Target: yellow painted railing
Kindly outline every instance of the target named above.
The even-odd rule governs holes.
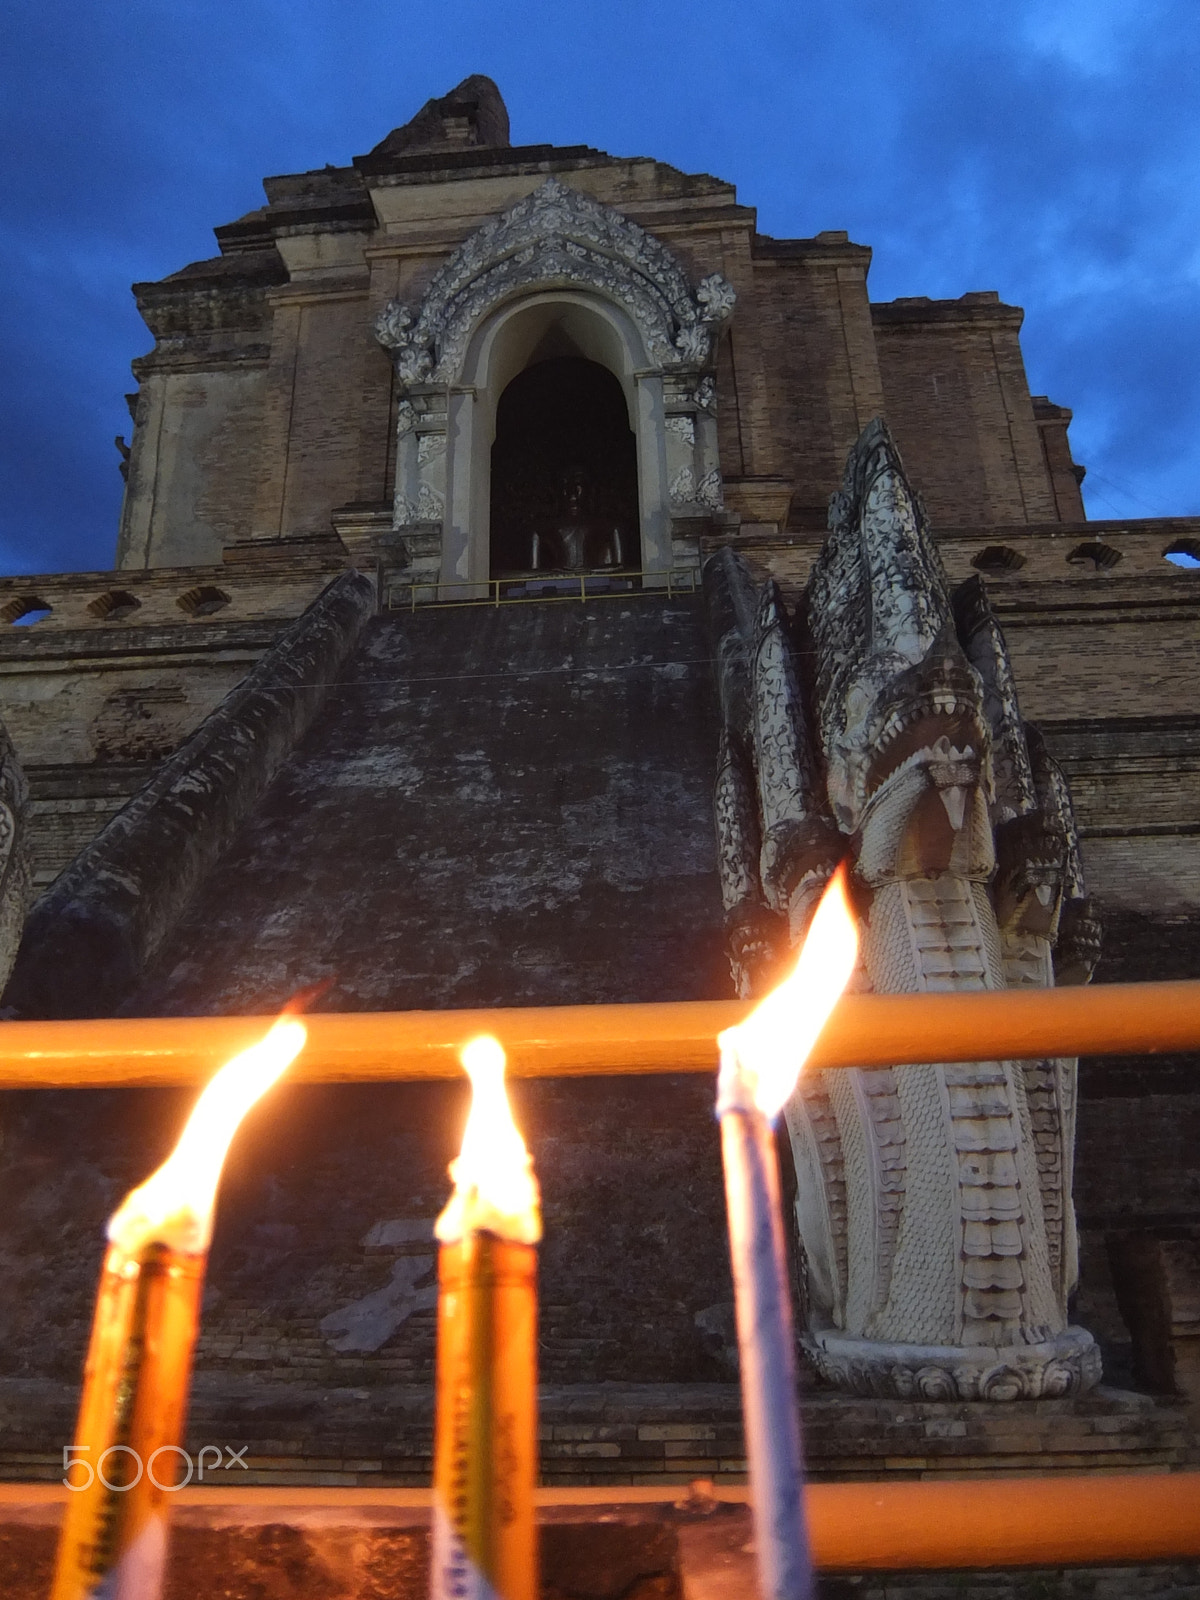
[[[430,606],[493,606],[561,601],[576,602],[599,599],[625,599],[638,595],[665,597],[695,593],[699,587],[699,571],[689,567],[665,569],[604,569],[583,573],[532,573],[473,581],[444,581],[432,575],[398,584],[380,578],[385,610],[413,610]]]
[[[1200,1559],[1200,1472],[1166,1474],[813,1485],[809,1494],[815,1560],[825,1570],[970,1568],[1033,1565],[1100,1565]],[[311,1014],[310,1040],[292,1075],[293,1081],[391,1081],[458,1076],[457,1049],[476,1032],[491,1031],[504,1042],[517,1075],[552,1076],[715,1071],[717,1033],[746,1014],[743,1001],[382,1014]],[[1200,1050],[1200,981],[987,993],[845,996],[810,1057],[813,1068],[874,1067],[911,1062]],[[199,1084],[227,1056],[262,1034],[265,1018],[166,1018],[0,1023],[0,1088],[137,1086]],[[352,1509],[356,1501],[382,1503],[423,1490],[315,1490],[324,1505]],[[576,1495],[581,1505],[680,1492],[617,1488],[544,1492],[556,1502]],[[0,1489],[0,1522],[5,1504],[39,1495],[36,1485]],[[296,1490],[246,1490],[245,1494],[286,1498]],[[746,1492],[721,1486],[718,1498],[739,1499]]]
[[[730,1000],[635,1004],[378,1013],[315,1013],[306,1017],[309,1041],[289,1075],[290,1082],[394,1081],[462,1077],[459,1048],[478,1033],[491,1032],[503,1043],[513,1076],[556,1077],[716,1072],[718,1033],[742,1020],[751,1003]],[[878,1068],[909,1063],[1200,1050],[1200,979],[1175,982],[973,992],[843,996],[809,1056],[809,1068]],[[273,1018],[260,1016],[0,1022],[0,1088],[200,1085],[228,1057],[261,1037]]]

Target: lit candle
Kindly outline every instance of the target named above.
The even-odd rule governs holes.
[[[435,1227],[440,1246],[431,1596],[436,1600],[536,1600],[538,1585],[533,1493],[537,1467],[536,1294],[537,1244],[541,1236],[539,1193],[528,1150],[513,1120],[504,1085],[505,1054],[495,1038],[483,1037],[471,1041],[460,1054],[472,1084],[472,1102],[459,1158],[449,1166],[455,1191]]]
[[[811,1600],[813,1589],[803,1498],[803,1473],[790,1296],[773,1125],[796,1083],[805,1059],[853,971],[857,955],[856,926],[845,897],[844,869],[839,869],[818,906],[795,969],[742,1023],[718,1036],[721,1053],[717,1111],[720,1121],[737,1325],[744,1423],[761,1600]]]
[[[172,1154],[142,1185],[132,1191],[111,1218],[87,1359],[69,1481],[75,1489],[68,1497],[50,1600],[155,1600],[161,1590],[167,1543],[167,1496],[178,1486],[191,1366],[217,1188],[226,1152],[243,1115],[286,1069],[305,1043],[306,1029],[296,1017],[284,1015],[260,1042],[228,1062],[203,1090]]]

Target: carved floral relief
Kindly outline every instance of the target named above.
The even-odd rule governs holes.
[[[736,294],[720,273],[705,277],[695,292],[672,252],[637,224],[551,177],[538,189],[467,239],[435,276],[418,311],[393,300],[375,321],[376,338],[392,355],[404,383],[451,382],[459,375],[469,335],[485,311],[520,290],[553,284],[580,285],[598,290],[624,306],[636,322],[651,360],[661,367],[706,367],[712,359],[717,334],[733,310]]]
[[[710,372],[717,339],[737,300],[732,286],[718,273],[707,274],[695,288],[672,253],[660,241],[627,218],[551,177],[531,194],[472,234],[437,272],[418,308],[392,300],[375,321],[375,336],[392,357],[403,392],[397,416],[396,527],[441,519],[448,490],[444,470],[435,464],[437,432],[425,423],[416,454],[403,447],[403,440],[417,429],[421,398],[460,380],[469,341],[482,320],[505,301],[549,288],[579,288],[618,304],[636,325],[650,368],[685,384],[689,404],[706,417],[715,412],[715,386]],[[723,503],[719,465],[707,434],[699,443],[690,416],[672,416],[667,440],[669,508],[689,512],[720,509]],[[680,424],[692,428],[691,445],[684,445]],[[444,422],[439,441],[445,450]]]

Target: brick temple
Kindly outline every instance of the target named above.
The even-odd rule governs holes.
[[[215,229],[219,254],[133,291],[155,344],[135,361],[124,504],[112,571],[0,579],[0,716],[12,742],[11,807],[28,876],[9,870],[8,1017],[263,1013],[322,978],[331,1012],[716,998],[756,985],[713,826],[713,784],[733,723],[719,670],[712,573],[771,590],[806,695],[816,649],[804,620],[846,463],[882,418],[946,593],[986,595],[1026,719],[1066,781],[1089,913],[1103,931],[1095,983],[1200,974],[1199,518],[1087,521],[1064,406],[1030,394],[1019,339],[1022,313],[989,290],[872,303],[869,248],[834,228],[807,239],[767,238],[729,181],[582,147],[512,146],[499,91],[476,76],[345,166],[265,179],[263,207]],[[457,1084],[281,1088],[236,1141],[222,1192],[191,1415],[194,1440],[244,1444],[259,1482],[419,1485],[430,1473],[433,1233],[466,1103]],[[518,1083],[513,1094],[545,1197],[541,1303],[544,1480],[559,1484],[734,1481],[744,1469],[719,1153],[709,1081],[681,1077]],[[1191,1058],[1083,1060],[1071,1096],[1079,1276],[1060,1270],[1071,1323],[1093,1337],[1104,1376],[1002,1401],[857,1392],[810,1369],[805,1400],[811,1470],[823,1477],[1179,1468],[1200,1460],[1200,1092]],[[11,1095],[0,1203],[0,1475],[55,1480],[72,1425],[105,1216],[172,1143],[188,1095],[146,1090]],[[787,949],[787,906],[766,878],[750,890],[763,971]],[[808,1307],[798,1238],[798,1315]]]

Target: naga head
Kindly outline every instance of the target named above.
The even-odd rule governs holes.
[[[744,558],[725,547],[705,562],[704,583],[727,741],[716,792],[723,886],[729,931],[736,971],[765,970],[764,951],[779,931],[767,932],[763,907],[785,920],[790,943],[802,937],[817,898],[840,858],[849,857],[868,906],[883,886],[946,874],[990,895],[998,933],[1034,970],[1057,940],[1059,981],[1085,981],[1096,961],[1098,927],[1084,897],[1078,839],[1065,780],[1038,735],[1021,717],[1009,654],[982,580],[975,576],[951,592],[923,510],[883,421],[870,424],[850,454],[842,489],[831,500],[828,537],[813,568],[798,618],[790,618],[775,582],[754,575]]]
[[[918,497],[912,489],[886,425],[879,419],[867,428],[850,456],[842,489],[831,501],[829,537],[813,570],[808,592],[808,624],[816,646],[816,688],[829,800],[840,827],[860,840],[859,872],[870,883],[947,869],[969,877],[988,877],[993,864],[989,805],[992,797],[991,732],[983,705],[983,685],[960,645],[946,579]]]

